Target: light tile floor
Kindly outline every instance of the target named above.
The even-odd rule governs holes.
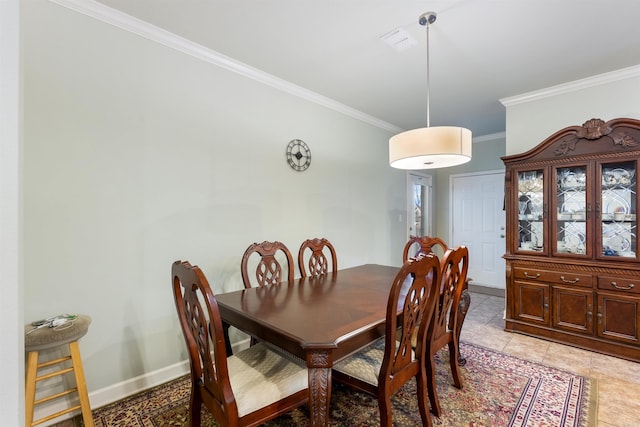
[[[471,296],[471,304],[461,332],[461,340],[476,344],[525,359],[556,367],[597,379],[598,385],[598,427],[633,427],[640,426],[640,363],[632,362],[515,333],[505,332],[503,319],[505,302],[504,298],[482,294],[473,292]]]

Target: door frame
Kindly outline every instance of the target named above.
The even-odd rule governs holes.
[[[434,191],[433,186],[433,176],[430,174],[416,170],[409,170],[406,174],[406,206],[407,210],[406,215],[406,224],[405,228],[406,234],[406,242],[411,235],[409,229],[412,218],[411,214],[411,210],[413,207],[412,197],[413,197],[412,175],[426,180],[427,184],[429,188],[427,201],[426,199],[427,207],[428,219],[426,223],[426,230],[430,235],[433,231],[433,195]]]

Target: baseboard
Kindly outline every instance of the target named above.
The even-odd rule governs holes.
[[[500,297],[504,298],[506,289],[492,287],[478,284],[470,283],[468,287],[469,291],[471,292],[488,295]]]
[[[89,398],[92,410],[102,407],[120,400],[132,395],[162,384],[189,373],[190,370],[189,361],[185,360],[169,366],[96,390],[89,393]],[[35,408],[34,419],[39,419],[68,407],[71,403],[76,404],[72,399],[59,399],[49,404],[40,405]],[[80,411],[76,411],[40,424],[38,426],[46,427],[74,417],[80,413]],[[249,343],[249,338],[237,342],[232,345],[232,349],[234,353],[248,347]]]
[[[89,393],[92,409],[95,409],[156,386],[172,380],[190,372],[189,360],[186,360],[155,371],[153,371],[139,376]],[[234,353],[248,347],[249,339],[233,343],[232,350]]]
[[[183,361],[173,365],[135,377],[131,379],[102,388],[89,393],[92,409],[95,409],[117,401],[142,391],[159,385],[188,373],[190,368],[188,361]]]

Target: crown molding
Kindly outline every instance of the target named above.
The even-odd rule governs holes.
[[[292,95],[327,108],[390,132],[396,133],[404,130],[399,127],[350,107],[346,105],[253,67],[182,37],[93,0],[48,0],[51,2],[121,29],[199,59]]]
[[[491,141],[501,139],[506,139],[506,132],[498,132],[500,133],[496,133],[484,135],[476,137],[473,137],[472,142],[474,143],[478,143]]]
[[[582,79],[519,95],[498,100],[506,107],[537,100],[557,95],[576,91],[604,84],[640,76],[640,64],[626,68]]]

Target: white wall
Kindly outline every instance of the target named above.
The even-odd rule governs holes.
[[[2,280],[0,284],[0,333],[3,343],[0,347],[0,376],[2,383],[0,390],[0,418],[3,425],[16,426],[23,424],[24,412],[24,358],[23,321],[23,302],[20,269],[21,256],[20,233],[20,145],[20,95],[19,18],[19,2],[15,0],[1,0],[0,5],[0,255],[0,269]]]
[[[65,312],[89,314],[94,320],[81,346],[90,392],[173,364],[187,358],[170,289],[170,263],[185,258],[202,267],[217,293],[241,288],[239,262],[244,249],[254,241],[282,240],[295,254],[302,239],[327,236],[338,250],[340,268],[367,263],[397,264],[405,237],[405,225],[398,222],[399,213],[405,218],[405,173],[387,167],[387,143],[390,132],[319,106],[44,0],[24,2],[22,35],[24,47],[24,265],[25,321]],[[285,162],[285,147],[292,138],[303,138],[312,148],[312,165],[305,173],[293,172]]]
[[[568,126],[581,125],[589,119],[598,118],[607,121],[618,117],[640,118],[640,65],[625,69],[529,94],[519,95],[509,99],[506,106],[506,155],[522,153],[532,148],[554,133]]]

